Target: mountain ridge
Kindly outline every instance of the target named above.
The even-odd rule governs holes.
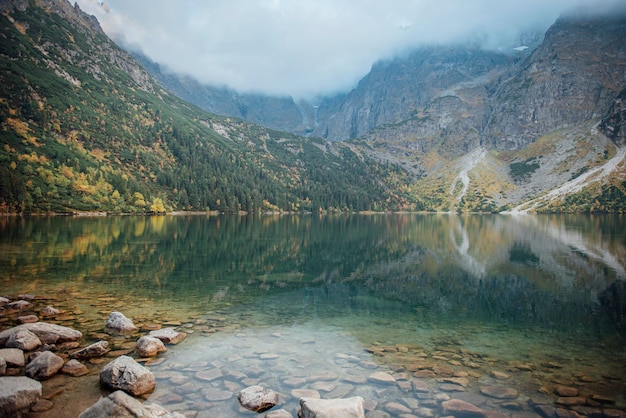
[[[621,157],[624,144],[625,39],[626,19],[613,19],[608,31],[600,21],[563,20],[551,28],[542,44],[514,56],[474,48],[420,49],[402,58],[376,64],[370,74],[353,92],[299,106],[284,97],[288,120],[296,114],[308,138],[270,129],[235,118],[206,113],[168,92],[143,66],[106,36],[96,20],[65,0],[0,0],[2,35],[0,46],[0,83],[3,87],[0,103],[0,207],[16,212],[57,212],[94,211],[143,213],[176,210],[208,210],[221,212],[312,211],[387,211],[492,212],[507,211],[545,195],[551,197],[534,204],[532,211],[585,212],[626,212],[626,175]],[[223,88],[225,104],[263,119],[263,112],[243,109],[256,101],[271,103],[273,99],[239,95]],[[315,133],[352,132],[357,138],[336,141],[315,137]],[[550,195],[551,191],[574,183],[567,193]]]

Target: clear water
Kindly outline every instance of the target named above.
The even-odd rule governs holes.
[[[295,415],[302,388],[324,398],[363,395],[370,413],[441,415],[440,402],[446,396],[468,400],[484,408],[514,416],[533,411],[532,402],[554,402],[557,385],[577,387],[583,396],[600,395],[614,399],[614,408],[625,408],[626,370],[626,219],[622,216],[593,216],[411,215],[382,215],[218,217],[202,216],[0,219],[0,294],[30,293],[55,298],[44,302],[65,308],[68,316],[57,321],[84,331],[86,343],[100,338],[109,311],[119,309],[140,326],[155,323],[177,327],[190,334],[184,342],[172,347],[148,366],[157,374],[157,389],[148,399],[176,411],[198,411],[198,416],[251,416],[240,408],[235,395],[242,388],[258,382],[280,393],[284,408]],[[480,386],[500,386],[518,390],[517,398],[504,400],[482,395]],[[372,373],[383,371],[394,375],[395,385],[372,381]],[[130,348],[138,335],[110,341],[114,349]],[[429,392],[414,392],[411,381],[426,383]],[[461,377],[464,388],[445,386]],[[494,379],[493,371],[506,373],[508,379]],[[2,328],[12,323],[5,317]]]

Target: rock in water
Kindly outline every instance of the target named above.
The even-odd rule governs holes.
[[[46,306],[48,307],[44,308],[40,311],[40,315],[45,317],[58,315],[59,314],[61,313],[60,310],[55,308],[51,306]]]
[[[59,371],[60,371],[64,364],[64,359],[49,351],[44,351],[28,364],[25,369],[25,373],[27,376],[37,380],[45,380],[51,377]]]
[[[17,348],[26,351],[30,351],[40,347],[42,343],[39,338],[35,334],[30,331],[26,329],[19,329],[10,335],[9,339],[7,340],[6,347]]]
[[[24,358],[24,354],[22,350],[17,348],[6,348],[4,349],[0,349],[0,358],[3,358],[5,361],[7,366],[16,367],[20,367],[24,366],[25,362]]]
[[[263,412],[275,406],[279,401],[279,394],[272,390],[264,388],[258,385],[254,385],[244,389],[239,392],[238,399],[241,405],[245,408],[258,413]]]
[[[78,418],[99,418],[122,417],[163,418],[184,418],[184,416],[178,413],[171,413],[160,406],[155,404],[147,405],[143,404],[137,400],[122,391],[119,390],[112,393],[107,397],[103,398],[80,414]]]
[[[150,337],[154,337],[159,339],[163,342],[167,344],[177,344],[183,340],[186,336],[186,334],[182,332],[177,331],[172,328],[164,328],[157,330],[151,331],[149,334]]]
[[[155,386],[155,376],[146,368],[137,363],[133,358],[123,355],[108,364],[101,370],[100,379],[101,384],[110,388],[122,390],[134,396],[141,395],[152,391]]]
[[[302,398],[300,400],[301,409],[303,418],[365,418],[364,407],[364,399],[360,396],[342,399],[324,399]]]
[[[23,413],[28,412],[32,406],[36,404],[42,395],[42,385],[38,381],[22,376],[20,377],[0,377],[0,417],[21,417]]]
[[[137,330],[137,328],[132,321],[123,314],[115,311],[110,313],[106,323],[106,329],[122,334],[126,334],[131,333]]]
[[[143,336],[137,340],[136,345],[136,350],[138,354],[142,357],[154,357],[158,355],[158,354],[167,350],[165,346],[161,340],[157,338],[149,336]]]
[[[42,344],[58,344],[66,342],[79,341],[82,337],[82,333],[76,330],[66,327],[54,324],[43,322],[37,322],[35,323],[23,324],[0,332],[0,347],[5,346],[12,334],[20,330],[26,329],[36,335],[40,340]]]
[[[76,359],[89,359],[94,358],[101,357],[106,354],[109,350],[109,343],[105,340],[101,340],[84,348],[72,353],[69,357]]]

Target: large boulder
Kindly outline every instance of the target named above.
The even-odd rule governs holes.
[[[177,344],[183,340],[186,336],[186,334],[182,332],[177,331],[172,328],[162,328],[164,329],[154,330],[149,333],[149,337],[154,337],[159,339],[163,342],[167,344]]]
[[[6,347],[13,348],[17,348],[21,350],[27,351],[31,351],[43,345],[38,336],[27,329],[19,329],[12,333],[6,343]]]
[[[25,368],[25,374],[29,377],[38,380],[45,380],[51,377],[60,371],[64,364],[64,359],[49,351],[45,351],[36,356]]]
[[[341,399],[328,399],[300,398],[300,404],[303,418],[365,418],[364,405],[364,399],[359,396]]]
[[[36,335],[40,340],[42,344],[58,344],[68,342],[79,341],[82,337],[82,333],[74,329],[54,324],[43,322],[36,322],[34,323],[23,324],[0,332],[0,347],[4,347],[12,334],[20,330],[27,330]]]
[[[117,333],[124,334],[129,334],[136,331],[137,328],[132,321],[120,312],[115,311],[110,313],[106,323],[106,329]]]
[[[243,407],[249,410],[260,413],[265,411],[277,405],[279,401],[279,394],[276,392],[258,385],[254,385],[241,390],[238,395],[238,400]]]
[[[149,336],[142,336],[136,343],[136,350],[138,354],[142,357],[154,357],[158,355],[158,354],[167,350],[165,346],[161,340],[157,338]]]
[[[100,375],[100,383],[105,386],[117,390],[122,390],[134,396],[141,395],[153,391],[155,387],[155,376],[146,368],[137,363],[135,360],[127,356],[120,356],[102,369]]]
[[[0,418],[17,418],[28,412],[32,406],[36,404],[42,395],[42,387],[41,383],[27,377],[6,377],[0,377]]]
[[[88,359],[100,357],[104,356],[109,350],[109,343],[105,340],[101,340],[84,348],[74,352],[70,354],[70,357],[74,359]]]
[[[171,413],[160,406],[155,404],[145,405],[123,392],[118,390],[112,393],[107,397],[103,398],[80,414],[78,418],[105,418],[116,417],[123,418],[127,417],[158,418],[184,418],[184,416],[178,413]]]

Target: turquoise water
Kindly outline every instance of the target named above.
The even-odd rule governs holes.
[[[0,224],[0,294],[28,293],[54,295],[58,303],[81,318],[74,325],[98,333],[109,310],[120,310],[139,323],[170,323],[191,334],[183,343],[169,348],[152,367],[159,378],[156,391],[149,399],[177,411],[212,411],[209,416],[248,416],[238,408],[235,392],[249,384],[262,383],[281,393],[285,408],[295,415],[299,389],[315,390],[321,397],[363,395],[371,411],[401,414],[388,404],[397,402],[419,416],[438,415],[437,395],[457,397],[509,415],[531,410],[536,397],[549,401],[557,385],[575,386],[585,395],[598,394],[612,398],[619,409],[624,406],[626,363],[626,218],[619,216],[404,215],[202,216],[1,219]],[[479,395],[479,387],[486,385],[513,387],[520,392],[516,399],[505,401]],[[388,371],[398,381],[386,386],[369,378],[376,371]],[[468,379],[463,391],[440,389],[452,377]],[[409,388],[412,381],[420,379],[430,386],[429,398]],[[220,377],[210,381],[195,377],[199,370],[214,370]],[[492,371],[505,372],[510,377],[502,382],[493,378]],[[444,367],[457,374],[448,376],[440,370]]]

